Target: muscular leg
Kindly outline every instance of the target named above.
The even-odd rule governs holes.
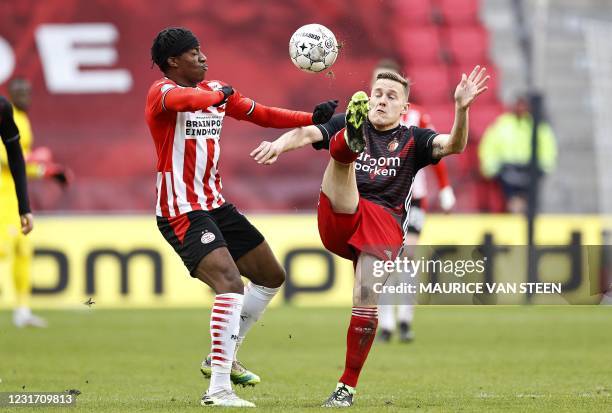
[[[358,378],[370,350],[375,335],[378,322],[377,315],[377,296],[374,292],[373,287],[374,283],[385,282],[385,277],[378,278],[373,276],[373,264],[376,257],[366,254],[361,254],[358,260],[355,273],[355,281],[353,293],[353,310],[347,334],[347,348],[344,373],[339,381],[353,388],[357,385]]]
[[[212,369],[211,380],[208,393],[213,394],[223,390],[231,390],[230,374],[239,328],[239,323],[243,302],[243,285],[238,269],[226,247],[220,247],[207,254],[199,263],[192,275],[210,286],[216,294],[211,314],[210,326],[211,340],[211,356]]]
[[[221,247],[214,250],[205,256],[199,263],[197,267],[193,272],[192,275],[208,285],[214,290],[216,294],[234,293],[239,294],[243,294],[243,284],[240,277],[240,273],[227,248]]]
[[[322,191],[330,200],[334,212],[352,214],[356,212],[359,201],[359,194],[356,181],[354,163],[348,164],[343,164],[331,158],[323,176]]]
[[[236,264],[241,274],[256,284],[270,288],[277,288],[281,286],[285,279],[285,271],[274,255],[268,243],[264,241],[256,247],[237,260]]]
[[[322,185],[322,192],[329,198],[334,212],[352,214],[356,212],[359,201],[359,195],[356,180],[354,162],[357,158],[359,153],[363,151],[366,145],[364,134],[364,126],[368,112],[368,96],[363,92],[357,92],[352,97],[346,112],[346,127],[334,135],[330,141],[329,148],[331,158],[324,174]]]

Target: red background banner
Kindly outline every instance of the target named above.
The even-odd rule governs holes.
[[[8,78],[18,76],[29,78],[33,85],[33,101],[30,113],[36,145],[50,146],[57,161],[69,166],[76,174],[74,184],[64,191],[51,182],[33,182],[33,204],[37,210],[153,210],[155,199],[154,148],[144,121],[143,111],[146,92],[151,83],[161,75],[157,68],[152,68],[149,51],[153,38],[160,29],[170,26],[187,26],[198,36],[209,63],[207,78],[226,81],[243,94],[267,105],[309,111],[319,102],[332,98],[339,99],[342,107],[354,91],[368,88],[371,70],[378,59],[395,56],[393,26],[389,21],[393,13],[393,2],[369,0],[309,1],[230,1],[176,0],[169,3],[144,0],[56,0],[36,1],[0,2],[0,37],[10,44],[16,66],[1,82],[0,91],[5,95]],[[257,166],[247,155],[263,139],[273,139],[283,132],[227,119],[222,132],[220,169],[224,184],[224,197],[242,208],[252,210],[287,210],[314,209],[328,154],[307,148],[284,155],[275,166]],[[76,53],[95,48],[111,56],[112,64],[81,65],[78,70],[84,73],[101,70],[122,73],[132,81],[123,92],[70,93],[54,90],[48,72],[56,65],[56,76],[67,76],[61,65],[72,58],[61,54],[66,50],[45,38],[45,28],[57,25],[101,24],[117,34],[113,40],[97,42],[85,39],[73,46]],[[342,47],[338,60],[329,73],[315,75],[302,72],[293,66],[288,55],[288,40],[299,26],[313,22],[324,24],[334,32]],[[77,79],[71,82],[77,89],[82,86]]]

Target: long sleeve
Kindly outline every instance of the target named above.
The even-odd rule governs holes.
[[[4,98],[0,96],[0,136],[6,148],[8,163],[15,185],[16,194],[18,199],[19,213],[23,214],[31,212],[28,198],[26,172],[26,167],[22,149],[20,143],[19,131],[14,121],[13,116],[12,107],[8,101]]]
[[[312,125],[312,113],[288,110],[286,109],[265,106],[257,103],[251,99],[242,96],[239,92],[235,91],[234,95],[229,98],[226,110],[227,115],[239,120],[246,120],[263,127],[282,128],[292,128]]]
[[[175,87],[168,90],[162,97],[163,109],[176,112],[192,112],[204,109],[220,102],[223,98],[223,92],[219,91],[206,91],[194,88],[183,88]]]
[[[15,185],[16,194],[18,199],[19,211],[20,215],[31,212],[28,196],[26,173],[26,166],[21,146],[18,137],[5,142],[8,159],[9,168],[11,172]]]
[[[256,104],[252,114],[248,120],[262,127],[283,128],[292,128],[312,125],[312,114],[307,112],[293,111],[280,108],[263,106],[263,105]]]

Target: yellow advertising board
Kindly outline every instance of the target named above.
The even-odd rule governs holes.
[[[35,231],[30,235],[36,251],[33,267],[33,283],[35,290],[31,306],[39,308],[83,308],[85,302],[91,298],[98,308],[208,306],[213,298],[210,289],[197,280],[191,278],[179,258],[159,233],[153,216],[136,215],[108,216],[61,216],[38,216]],[[351,305],[353,274],[352,263],[331,254],[322,247],[317,230],[316,215],[254,215],[249,217],[265,236],[288,273],[288,279],[283,292],[275,298],[274,305],[286,302],[294,305],[313,306]],[[497,245],[519,245],[525,243],[525,223],[522,217],[499,215],[429,215],[422,237],[422,245],[480,245],[486,239]],[[581,245],[601,245],[604,224],[600,216],[542,216],[537,223],[537,243],[551,245],[567,245],[577,242]],[[0,259],[0,308],[9,308],[15,303],[10,264],[6,259]],[[597,281],[582,277],[580,287],[589,291]]]

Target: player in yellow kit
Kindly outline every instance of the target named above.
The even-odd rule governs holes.
[[[22,233],[18,210],[18,200],[16,195],[14,182],[7,164],[7,153],[3,149],[0,153],[0,206],[0,259],[8,260],[14,282],[17,295],[17,306],[14,311],[13,322],[18,327],[32,326],[37,327],[43,327],[47,325],[44,319],[33,315],[29,307],[29,300],[31,293],[31,266],[33,254],[33,250],[30,240]],[[19,130],[21,144],[26,163],[26,170],[28,178],[41,178],[46,177],[53,178],[62,183],[67,183],[67,175],[64,168],[52,162],[49,149],[43,148],[32,152],[32,131],[27,114],[31,99],[31,85],[26,79],[16,78],[9,83],[9,97],[13,107],[13,119]]]

